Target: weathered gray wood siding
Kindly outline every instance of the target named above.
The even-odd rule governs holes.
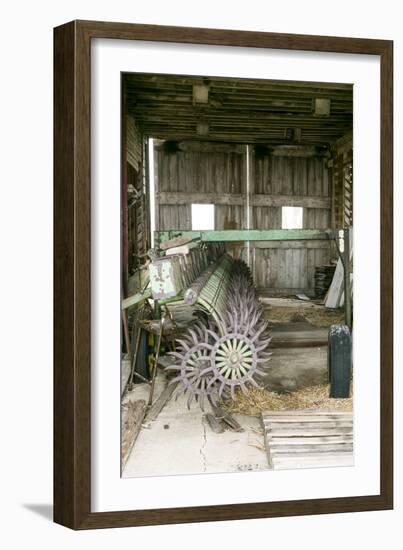
[[[124,209],[124,213],[127,217],[127,241],[124,245],[127,249],[127,254],[128,274],[129,276],[142,264],[146,261],[145,255],[150,246],[149,199],[148,194],[149,194],[145,171],[145,153],[143,136],[133,116],[127,115],[125,120],[126,128],[125,142],[126,150],[126,170],[123,175],[125,182],[126,188],[125,192],[127,203]],[[133,202],[133,189],[139,194],[139,199]]]
[[[230,152],[188,152],[180,151],[168,152],[161,149],[155,151],[155,167],[157,176],[156,203],[156,229],[191,229],[191,205],[197,195],[205,194],[212,203],[219,201],[215,208],[215,229],[248,229],[247,194],[247,165],[246,154]],[[328,228],[330,223],[330,201],[323,201],[322,207],[310,207],[310,199],[329,198],[328,172],[325,157],[302,157],[267,155],[257,158],[250,147],[249,164],[249,196],[252,200],[249,209],[249,228],[260,229],[282,228],[282,205],[296,205],[295,199],[304,200],[303,228]],[[307,291],[314,288],[314,270],[316,265],[323,265],[329,261],[329,246],[327,242],[315,242],[300,241],[294,242],[250,243],[249,258],[257,287],[281,291],[285,289]],[[280,206],[257,206],[252,204],[264,196],[277,197]],[[230,244],[231,249],[246,260],[247,256],[245,244]],[[223,204],[222,194],[228,194],[237,199],[238,204]],[[178,197],[178,204],[173,203],[172,197]],[[167,193],[177,193],[168,200]],[[189,194],[189,203],[182,194]]]
[[[140,130],[136,124],[133,116],[128,115],[126,121],[126,144],[127,156],[126,154],[127,162],[137,171],[139,171],[142,163],[142,135]]]
[[[314,275],[315,267],[329,262],[329,244],[321,241],[317,242],[298,241],[291,243],[253,243],[253,267],[255,282],[258,287],[270,289],[298,289],[312,290],[314,286]],[[254,172],[254,193],[259,194],[306,197],[307,199],[315,197],[329,197],[328,171],[325,157],[301,157],[266,155],[262,157],[251,155],[252,175]],[[253,229],[269,229],[282,227],[282,207],[265,207],[253,206],[252,211]],[[313,208],[305,207],[303,213],[303,228],[328,228],[330,223],[330,208]]]
[[[337,228],[352,227],[353,223],[353,138],[352,133],[349,133],[334,143],[332,149],[332,157],[328,164],[330,171],[332,182],[332,226]]]
[[[155,154],[155,168],[158,175],[156,193],[156,225],[158,230],[177,229],[191,229],[191,199],[188,204],[164,204],[159,197],[159,192],[207,193],[211,194],[228,193],[238,194],[246,192],[245,158],[243,154],[219,152],[185,152],[181,151],[171,152],[156,149]],[[244,206],[217,205],[215,209],[215,229],[244,228],[246,212]]]

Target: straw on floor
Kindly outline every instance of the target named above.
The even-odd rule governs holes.
[[[305,409],[315,409],[345,411],[351,411],[353,407],[353,402],[352,397],[345,399],[337,399],[329,398],[329,385],[320,385],[306,388],[294,392],[286,393],[276,393],[263,388],[251,388],[247,394],[245,394],[238,390],[235,401],[225,401],[224,406],[230,413],[238,413],[253,416],[259,416],[261,412],[266,411],[296,410]]]

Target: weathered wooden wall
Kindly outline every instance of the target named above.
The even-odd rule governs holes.
[[[282,206],[302,206],[304,210],[303,222],[304,228],[327,228],[330,224],[330,199],[328,173],[325,156],[281,156],[267,152],[255,151],[253,147],[248,148],[248,161],[245,146],[236,151],[230,150],[226,152],[166,150],[162,147],[155,151],[155,166],[157,178],[156,201],[156,229],[191,229],[191,203],[215,203],[215,229],[258,229],[281,228],[282,216]],[[329,244],[325,241],[307,242],[307,241],[292,242],[250,243],[249,260],[253,269],[256,285],[277,293],[303,291],[308,292],[314,288],[314,267],[329,262]],[[245,244],[231,245],[231,249],[244,258],[248,258]],[[249,169],[249,185],[247,185],[247,169]]]
[[[234,152],[228,152],[166,151],[162,148],[155,151],[155,171],[157,175],[156,202],[156,228],[160,230],[175,229],[191,229],[191,204],[198,202],[197,197],[190,198],[190,194],[201,193],[200,202],[209,202],[216,203],[219,193],[238,194],[246,194],[246,174],[245,155]],[[243,205],[230,205],[222,204],[215,207],[215,229],[245,228],[245,209]],[[189,194],[189,200],[185,197],[181,193]],[[165,196],[169,193],[170,197]]]
[[[126,120],[126,174],[125,174],[127,189],[127,219],[128,231],[127,240],[128,256],[127,260],[128,264],[128,277],[146,260],[145,255],[150,246],[149,209],[149,197],[145,167],[145,143],[143,136],[132,115],[127,115]]]
[[[274,197],[282,197],[283,205],[303,206],[303,228],[329,228],[330,220],[330,209],[328,171],[326,165],[326,159],[322,156],[308,156],[302,157],[294,156],[260,155],[252,154],[251,159],[254,190],[255,194],[265,194]],[[300,290],[305,292],[314,289],[314,276],[315,266],[326,264],[329,260],[329,244],[324,241],[313,242],[297,241],[292,243],[285,242],[261,243],[253,243],[253,268],[256,285],[261,288],[276,289],[286,292]],[[255,205],[252,209],[253,228],[262,229],[280,228],[282,221],[282,206],[261,207]],[[322,201],[317,199],[328,199]]]
[[[331,176],[332,184],[332,204],[331,221],[333,227],[344,228],[353,227],[353,141],[352,132],[345,136],[334,143],[332,149],[332,157],[328,164]]]
[[[139,172],[141,167],[142,161],[142,134],[140,130],[136,124],[133,116],[129,115],[128,114],[126,124],[126,152],[127,162],[132,165],[135,170]]]

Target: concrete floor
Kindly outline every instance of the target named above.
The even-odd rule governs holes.
[[[250,470],[263,470],[269,468],[264,445],[262,427],[258,418],[240,415],[233,415],[246,431],[240,432],[226,431],[219,435],[212,431],[197,403],[192,403],[189,411],[186,404],[187,396],[181,396],[176,400],[174,396],[164,407],[156,420],[143,425],[122,474],[123,477],[136,477],[168,475],[231,472]],[[273,327],[273,345],[275,340],[281,347],[274,346],[270,372],[262,383],[269,389],[276,391],[292,391],[301,387],[318,384],[326,382],[327,368],[327,329],[318,329],[305,323],[276,323]],[[148,399],[149,388],[148,384],[136,384],[133,391],[125,395],[124,400]],[[167,383],[165,375],[160,371],[157,378],[155,398],[160,395]],[[304,339],[318,341],[318,346],[310,347],[289,347],[288,338],[295,344],[297,339],[304,346]],[[123,360],[122,369],[122,388],[124,387],[130,370],[128,362]],[[295,306],[296,300],[282,300],[278,304]],[[297,303],[297,307],[319,307],[309,303]],[[210,412],[208,403],[205,412]]]
[[[197,403],[192,403],[190,410],[187,409],[186,400],[182,395],[177,401],[174,396],[165,406],[156,420],[143,426],[127,461],[122,477],[135,477],[188,474],[234,472],[250,470],[260,470],[269,469],[263,441],[263,435],[259,419],[240,415],[233,415],[246,431],[242,432],[225,431],[221,434],[213,433]],[[148,385],[138,384],[127,399],[146,399],[148,395]],[[157,380],[155,396],[158,396],[165,386],[167,378],[160,372]],[[207,404],[205,413],[210,411]]]

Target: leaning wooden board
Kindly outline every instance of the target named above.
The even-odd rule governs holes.
[[[286,469],[328,466],[353,466],[353,418],[351,412],[339,412],[298,410],[296,411],[269,411],[261,413],[266,451],[270,468],[275,469]]]

